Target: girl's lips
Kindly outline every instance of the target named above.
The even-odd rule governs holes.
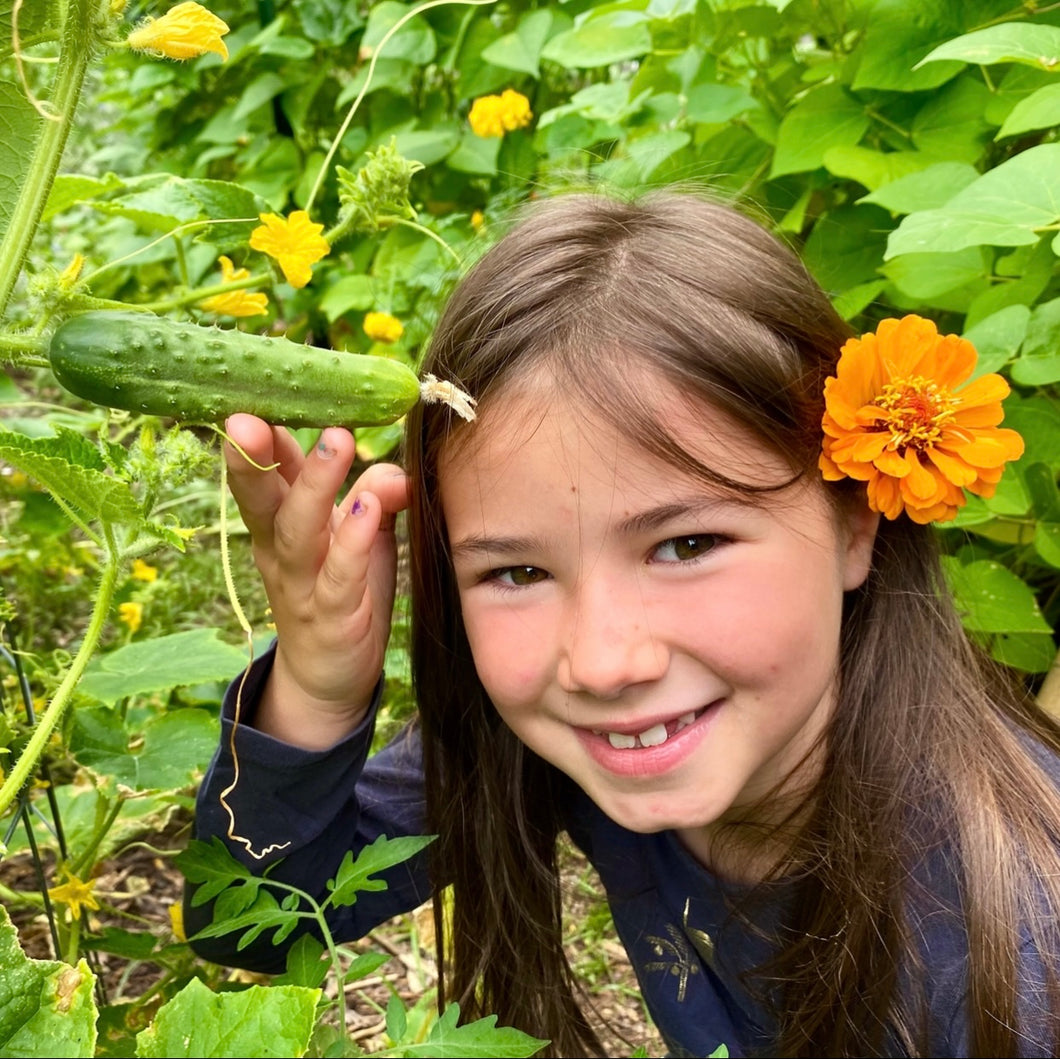
[[[621,776],[657,776],[676,767],[695,750],[707,732],[723,701],[719,700],[699,710],[689,712],[664,724],[660,722],[637,734],[600,730],[575,729],[575,733],[586,750],[597,764],[608,771]]]

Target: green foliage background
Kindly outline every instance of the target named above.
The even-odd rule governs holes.
[[[180,557],[180,526],[211,524],[216,497],[209,456],[191,433],[104,412],[57,395],[48,374],[21,354],[70,313],[116,302],[213,323],[197,304],[216,284],[220,253],[257,273],[270,298],[269,315],[238,322],[241,327],[417,362],[448,289],[500,230],[517,202],[576,185],[629,192],[676,182],[706,187],[752,211],[796,249],[855,331],[870,330],[881,318],[915,312],[975,341],[982,371],[1001,371],[1013,385],[1005,416],[1028,446],[991,500],[974,499],[941,533],[949,575],[971,632],[1060,709],[1056,630],[1060,624],[1060,139],[1060,4],[980,0],[646,0],[437,4],[410,20],[378,50],[384,35],[413,5],[339,0],[219,0],[210,7],[229,24],[227,62],[212,55],[181,64],[115,48],[138,18],[162,14],[165,4],[133,1],[115,15],[106,1],[40,0],[19,10],[20,64],[12,46],[13,0],[0,0],[0,239],[0,354],[19,366],[0,380],[0,457],[52,491],[46,494],[0,475],[0,565],[9,607],[35,647],[34,689],[53,694],[93,608],[85,582],[68,575],[78,564],[106,576],[105,554],[123,563],[166,547],[159,584],[145,587],[115,573],[114,601],[148,600],[142,633],[149,668],[173,652],[163,635],[194,627],[188,598],[225,625],[213,543]],[[304,208],[330,228],[341,216],[336,164],[356,174],[373,150],[389,143],[420,168],[409,188],[417,226],[386,220],[341,240],[302,290],[292,289],[246,242],[259,212]],[[199,692],[139,687],[132,679],[104,697],[87,685],[77,719],[61,726],[64,753],[106,775],[106,762],[151,730],[161,691],[163,715],[203,706]],[[19,214],[19,188],[44,175],[34,169],[42,140],[57,133],[38,107],[63,111],[61,30],[75,12],[94,43],[78,119],[38,225]],[[493,140],[474,135],[466,116],[475,98],[510,88],[530,99],[531,125]],[[367,311],[389,311],[406,326],[396,346],[375,347],[360,326]],[[370,459],[394,447],[399,427],[359,431],[358,453]],[[8,696],[2,733],[13,755],[25,741],[25,719]],[[393,651],[392,701],[409,708],[400,642]],[[75,252],[87,258],[79,284],[60,277]],[[217,681],[220,659],[209,650],[200,682]],[[124,640],[108,625],[100,641],[110,651]],[[12,233],[26,229],[33,240],[14,247]],[[93,526],[119,526],[117,543]]]

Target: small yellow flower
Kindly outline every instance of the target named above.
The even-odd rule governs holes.
[[[69,265],[63,270],[59,277],[59,281],[60,287],[64,290],[70,290],[76,283],[84,266],[85,260],[84,256],[76,252]]]
[[[119,605],[119,619],[128,626],[131,632],[134,633],[141,627],[143,614],[143,605],[139,602],[124,602]]]
[[[470,226],[476,231],[480,230],[484,223],[485,219],[483,211],[479,210],[474,210],[470,217]]]
[[[82,908],[98,911],[99,905],[94,893],[94,880],[83,881],[75,875],[67,873],[67,882],[59,886],[48,889],[48,894],[53,902],[66,905],[74,919],[81,919]]]
[[[141,559],[137,558],[133,562],[131,571],[131,575],[133,579],[145,582],[154,582],[157,578],[157,569]]]
[[[368,312],[365,317],[363,323],[363,328],[366,335],[374,341],[389,344],[398,341],[404,333],[404,327],[398,319],[386,312]]]
[[[209,52],[217,53],[225,61],[228,57],[228,50],[221,37],[230,31],[228,25],[221,19],[197,3],[190,0],[179,4],[159,19],[148,19],[131,32],[127,39],[128,46],[136,50],[179,60],[195,58]]]
[[[210,312],[238,317],[248,317],[267,313],[268,299],[264,293],[235,290],[208,297],[199,302],[199,307]],[[250,274],[246,268],[235,268],[230,258],[222,254],[219,259],[222,275],[222,282],[227,283],[248,278]]]
[[[506,132],[522,128],[528,125],[533,117],[529,102],[526,96],[512,89],[506,89],[502,94],[482,96],[475,100],[468,115],[469,124],[475,135],[485,138],[502,138]]]
[[[329,253],[330,246],[320,234],[325,226],[311,222],[305,210],[295,210],[288,219],[275,214],[260,214],[260,219],[263,223],[250,234],[250,246],[273,257],[278,261],[288,283],[295,288],[305,287],[311,278],[311,266]]]

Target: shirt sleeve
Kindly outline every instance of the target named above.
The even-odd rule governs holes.
[[[255,662],[246,678],[230,685],[223,704],[221,741],[197,796],[194,838],[206,841],[218,836],[234,856],[258,876],[269,867],[269,877],[304,890],[320,902],[328,893],[327,886],[348,850],[356,854],[380,836],[397,837],[424,833],[422,759],[418,731],[411,725],[375,755],[368,757],[382,688],[381,677],[365,720],[347,737],[326,750],[312,751],[288,745],[252,727],[254,712],[274,658],[273,648]],[[387,883],[385,890],[360,893],[354,905],[336,909],[328,915],[329,928],[338,942],[356,940],[390,917],[417,907],[430,896],[425,852],[378,875]],[[300,934],[296,931],[278,948],[267,930],[253,944],[238,952],[236,947],[241,932],[191,942],[195,952],[212,961],[270,973],[283,971],[286,951]],[[189,938],[212,921],[212,903],[193,907],[194,888],[189,885],[185,893],[185,927]],[[237,698],[240,702],[240,724],[234,722]]]

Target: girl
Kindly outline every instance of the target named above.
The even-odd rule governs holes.
[[[229,796],[238,832],[280,859],[275,876],[319,893],[345,853],[383,834],[439,834],[426,856],[388,873],[389,888],[340,911],[335,930],[350,939],[451,883],[456,903],[440,955],[443,997],[551,1040],[549,1055],[599,1054],[562,950],[556,840],[564,829],[597,868],[650,1010],[673,1055],[705,1056],[724,1043],[733,1055],[1049,1055],[1060,1049],[1057,924],[1060,911],[1060,731],[971,647],[942,585],[929,520],[957,510],[960,484],[987,494],[1020,443],[998,428],[1002,383],[980,383],[951,399],[967,350],[913,317],[845,347],[846,327],[795,257],[749,219],[694,196],[668,193],[629,203],[576,194],[538,203],[460,284],[435,334],[425,368],[478,399],[479,421],[464,425],[442,406],[420,406],[407,418],[407,471],[374,465],[335,507],[354,449],[349,433],[329,428],[307,459],[285,432],[236,416],[228,429],[266,472],[230,454],[232,480],[275,615],[279,640],[242,685],[238,783]],[[409,504],[417,726],[366,763],[393,600],[393,517]],[[218,795],[232,783],[230,700],[225,738],[199,798],[199,837],[228,831]],[[204,941],[203,955],[278,970],[283,957],[264,942],[242,953]],[[881,378],[878,358],[908,372]]]

